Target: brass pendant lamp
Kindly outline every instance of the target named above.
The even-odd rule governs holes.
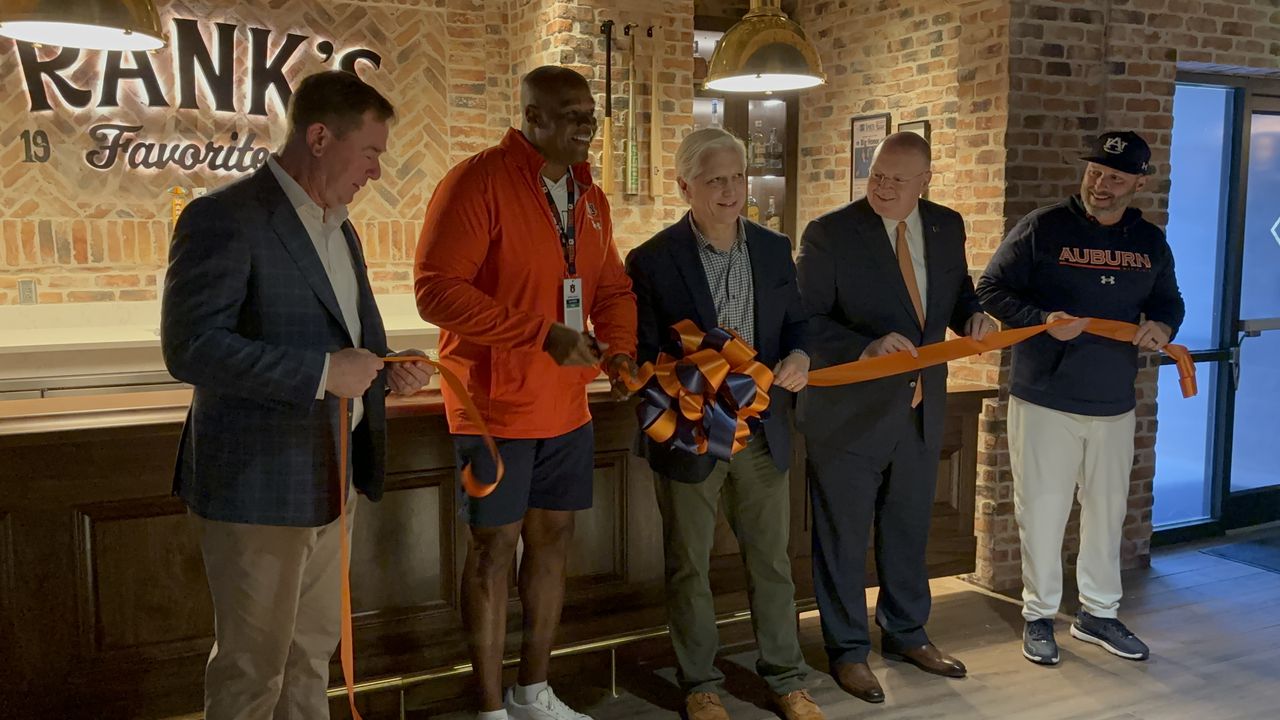
[[[165,45],[165,40],[160,28],[160,20],[153,0],[0,0],[0,34],[14,39],[45,45],[124,51],[157,49]]]
[[[781,10],[780,0],[751,0],[750,11],[728,31],[717,45],[710,61],[705,87],[714,91],[752,93],[766,93],[805,89],[826,83],[817,52],[805,35],[804,31]]]

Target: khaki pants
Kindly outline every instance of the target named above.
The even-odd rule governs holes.
[[[1023,616],[1028,621],[1053,618],[1059,610],[1063,589],[1061,554],[1065,530],[1074,495],[1080,502],[1080,543],[1076,570],[1079,599],[1085,611],[1097,617],[1116,618],[1121,595],[1120,548],[1127,507],[1134,450],[1135,412],[1103,417],[1086,416],[1058,411],[1010,397],[1008,415],[1009,451],[1014,484],[1015,515],[1019,527],[1023,577]]]
[[[748,574],[748,591],[753,626],[760,654],[756,669],[774,693],[784,695],[802,688],[808,671],[797,638],[797,621],[788,545],[790,522],[788,474],[775,467],[762,433],[728,462],[719,462],[704,483],[688,484],[659,477],[655,483],[659,508],[663,520],[668,621],[679,666],[679,682],[686,692],[718,692],[725,675],[713,665],[720,645],[710,581],[710,561],[719,504],[723,496],[726,517],[737,538]]]
[[[230,523],[204,519],[194,515],[215,611],[215,642],[207,663],[205,677],[205,719],[210,720],[326,720],[329,716],[326,694],[329,680],[329,662],[340,639],[341,619],[340,582],[340,520],[315,528],[306,528]],[[353,522],[357,496],[353,492],[347,508],[349,533]]]

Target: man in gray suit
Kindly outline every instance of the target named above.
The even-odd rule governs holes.
[[[373,501],[381,497],[385,454],[385,390],[409,394],[425,386],[432,372],[426,363],[396,363],[383,377],[383,356],[390,354],[358,239],[345,209],[365,182],[378,179],[394,110],[388,101],[353,74],[334,71],[306,77],[289,99],[289,135],[282,150],[253,175],[189,204],[175,227],[162,306],[162,348],[171,375],[194,386],[192,404],[181,437],[173,490],[186,502],[197,527],[215,612],[215,641],[204,676],[206,719],[327,718],[328,667],[340,635],[340,501],[351,483]],[[339,398],[351,398],[349,477],[339,480]],[[349,519],[357,502],[348,502]]]
[[[814,526],[813,566],[815,589],[831,671],[841,688],[867,702],[884,702],[883,690],[867,665],[870,643],[864,588],[866,549],[874,526],[875,562],[880,588],[875,620],[882,630],[882,652],[937,675],[964,677],[965,665],[935,648],[924,631],[931,604],[925,556],[945,411],[947,367],[943,365],[878,380],[839,387],[807,389],[801,397],[797,416],[806,441]],[[806,227],[797,265],[802,304],[810,317],[808,349],[815,369],[903,351],[915,356],[917,346],[943,341],[947,329],[980,339],[994,328],[994,322],[981,311],[967,267],[964,222],[958,212],[920,198],[931,178],[929,143],[915,134],[901,132],[884,139],[873,156],[866,197],[822,216]]]

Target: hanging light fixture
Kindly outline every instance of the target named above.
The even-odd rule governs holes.
[[[711,90],[727,92],[760,93],[806,89],[826,82],[817,51],[807,39],[803,30],[781,10],[780,0],[751,0],[750,11],[726,33],[717,45],[711,59],[705,87]]]
[[[0,0],[0,34],[18,40],[47,45],[79,48],[128,51],[158,49],[166,44],[160,29],[160,21],[153,0]]]

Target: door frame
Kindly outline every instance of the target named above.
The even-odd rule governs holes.
[[[1229,313],[1223,313],[1223,320],[1231,323],[1227,337],[1231,342],[1233,374],[1238,374],[1240,348],[1244,338],[1240,323],[1247,318],[1241,318],[1245,232],[1245,210],[1247,203],[1247,185],[1252,116],[1258,112],[1280,114],[1280,81],[1252,83],[1236,92],[1244,98],[1237,123],[1237,131],[1240,156],[1235,166],[1233,185],[1236,189],[1231,208],[1232,223],[1228,224],[1232,249],[1228,257],[1231,263],[1227,270],[1233,292]],[[1227,439],[1220,494],[1222,524],[1227,530],[1280,520],[1280,484],[1264,488],[1232,492],[1230,488],[1231,466],[1231,434],[1233,430],[1236,394],[1233,390],[1229,395],[1224,423]]]
[[[1177,74],[1176,83],[1216,86],[1232,90],[1232,111],[1226,155],[1228,184],[1225,189],[1225,250],[1217,300],[1219,309],[1214,348],[1194,350],[1191,356],[1196,363],[1215,368],[1211,401],[1211,437],[1206,468],[1211,486],[1208,518],[1165,526],[1153,533],[1152,544],[1156,546],[1221,535],[1230,530],[1280,519],[1280,486],[1232,493],[1230,486],[1235,400],[1242,335],[1239,331],[1243,270],[1249,148],[1252,115],[1256,110],[1280,112],[1280,82],[1275,79],[1182,71]],[[1162,364],[1172,363],[1168,358],[1162,358]]]

